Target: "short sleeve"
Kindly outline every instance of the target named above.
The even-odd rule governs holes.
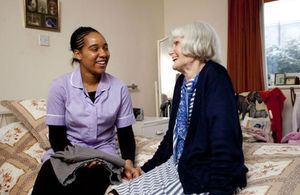
[[[47,100],[47,110],[46,123],[47,125],[51,125],[60,126],[65,125],[65,100],[66,94],[63,85],[58,83],[57,79],[56,81],[53,81],[50,87]]]
[[[117,128],[121,128],[129,126],[136,122],[135,119],[133,112],[132,104],[131,99],[127,86],[122,86],[121,91],[121,105],[117,115],[116,126]]]

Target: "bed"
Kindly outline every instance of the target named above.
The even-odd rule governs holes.
[[[47,134],[47,127],[45,124],[45,115],[46,101],[43,99],[26,99],[24,100],[1,101],[2,106],[6,107],[7,110],[0,108],[0,194],[30,194],[37,174],[41,166],[41,158],[50,145],[49,144]],[[263,143],[253,142],[255,143],[244,142],[243,147],[246,163],[249,170],[247,174],[248,186],[238,194],[245,195],[262,195],[285,194],[293,195],[300,194],[300,145],[268,143]],[[136,166],[140,166],[150,158],[156,150],[162,138],[149,138],[141,136],[135,136],[136,144]]]

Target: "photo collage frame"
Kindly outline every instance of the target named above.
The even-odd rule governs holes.
[[[55,31],[59,32],[60,30],[60,17],[59,0],[24,0],[25,23],[25,27],[43,30]]]

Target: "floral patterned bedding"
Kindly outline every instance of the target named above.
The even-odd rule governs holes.
[[[49,146],[46,133],[47,129],[45,122],[44,100],[25,100],[21,101],[2,101],[0,103],[10,109],[19,121],[4,126],[0,128],[0,194],[31,194],[32,187],[41,165],[41,158]],[[300,145],[265,143],[244,143],[243,147],[246,166],[250,169],[247,175],[248,185],[238,194],[245,195],[270,195],[279,194],[300,195]],[[149,138],[136,136],[136,166],[140,166],[150,159],[156,150],[162,138]],[[38,117],[34,117],[34,113],[43,110]],[[43,105],[42,107],[36,105]]]
[[[41,148],[39,143],[37,141],[21,122],[15,122],[1,128],[0,131],[0,195],[11,194],[31,194],[31,189],[34,183],[37,174],[40,168],[41,164],[41,158],[44,154],[45,150]]]
[[[255,194],[260,195],[264,195],[266,194],[271,195],[275,194],[290,195],[300,195],[300,145],[279,144],[261,143],[244,143],[243,147],[246,165],[248,167],[249,171],[247,175],[247,181],[248,183],[246,188],[239,193],[245,195]]]
[[[239,193],[242,195],[286,194],[295,195],[300,193],[300,146],[297,145],[261,143],[244,143],[244,153],[247,167],[249,168],[248,179],[248,186]],[[41,158],[46,150],[42,149],[37,141],[21,122],[15,122],[1,128],[0,131],[0,194],[31,194],[31,190],[36,176],[41,165]],[[136,161],[136,165],[140,166],[150,158],[157,148],[161,140],[160,138],[149,138],[136,136],[137,150]]]

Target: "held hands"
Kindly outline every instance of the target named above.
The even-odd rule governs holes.
[[[134,168],[133,166],[133,162],[130,160],[126,160],[125,163],[124,170],[123,175],[124,173],[124,179],[129,180],[139,177],[139,176],[144,173],[143,172],[140,168]]]
[[[133,163],[131,160],[126,160],[125,162],[123,174],[124,174],[124,179],[129,180],[136,178],[145,173],[144,172],[140,167],[138,167],[134,168]],[[91,168],[95,166],[99,166],[103,163],[99,162],[93,161],[92,162],[83,164],[85,165],[82,166],[86,168]]]
[[[145,173],[140,167],[136,167],[136,168],[139,172],[140,176],[141,175]]]

